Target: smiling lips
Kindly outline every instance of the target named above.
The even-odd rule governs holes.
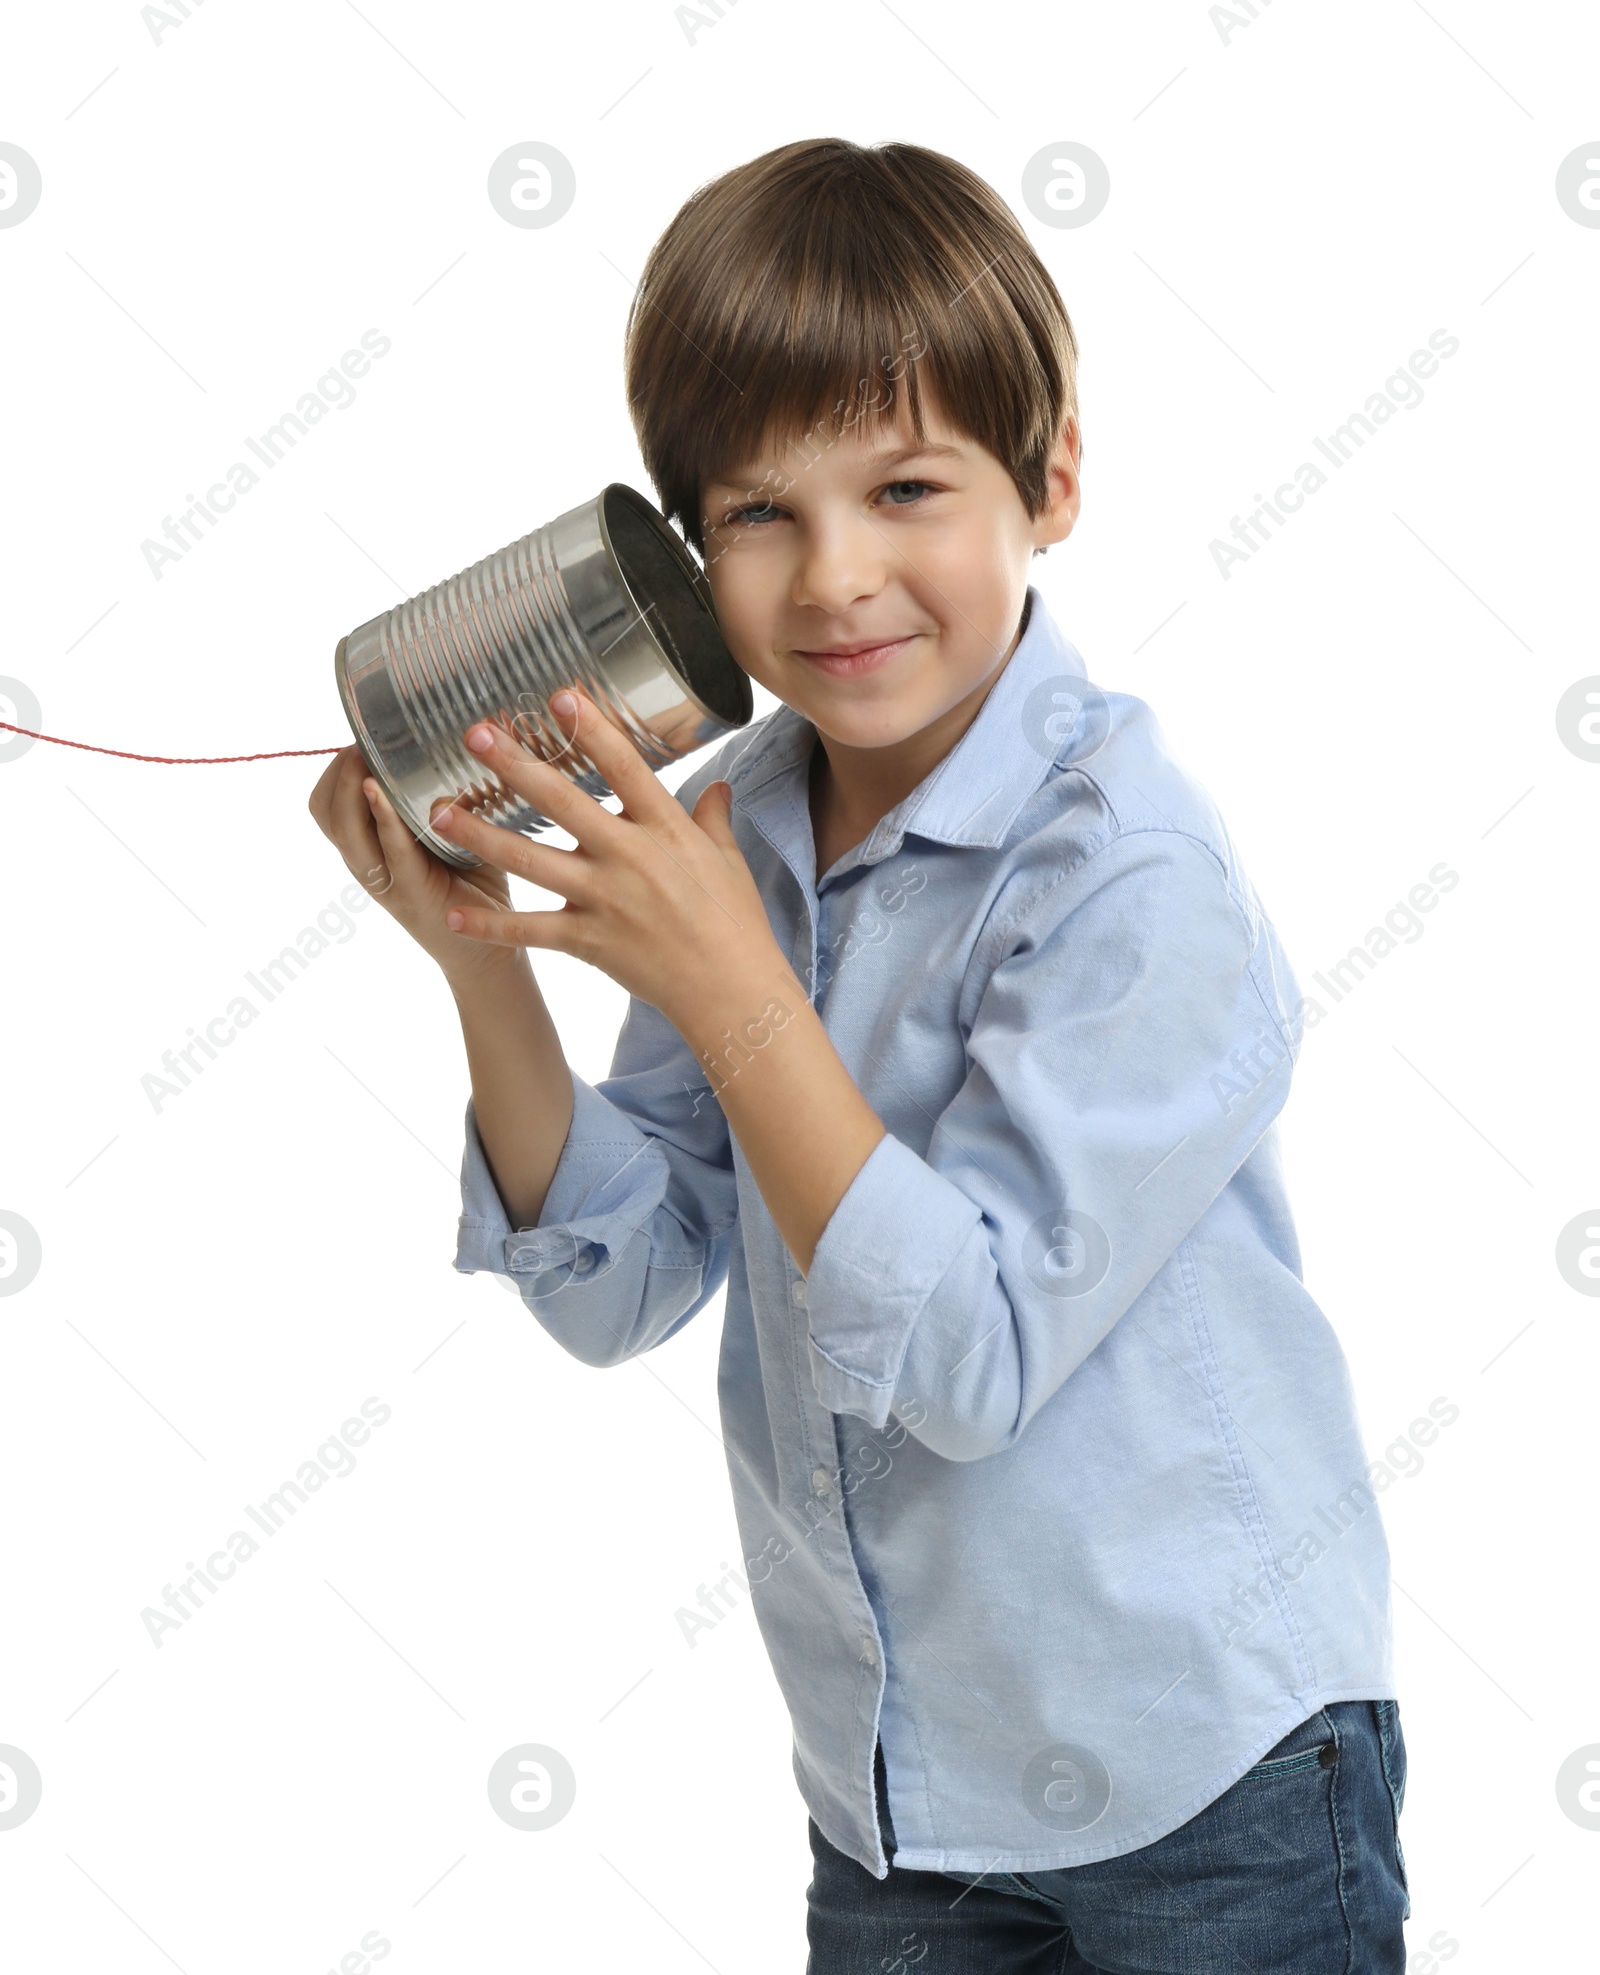
[[[890,661],[908,646],[915,634],[884,642],[850,647],[798,651],[798,655],[817,668],[834,676],[855,677],[874,670]]]

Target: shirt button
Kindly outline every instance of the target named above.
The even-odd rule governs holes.
[[[863,1636],[861,1643],[861,1658],[863,1663],[871,1669],[877,1665],[878,1657],[874,1641],[869,1637]]]
[[[807,1286],[803,1280],[796,1280],[792,1286],[791,1293],[794,1304],[799,1307],[805,1307],[807,1303]]]
[[[574,1272],[580,1274],[586,1273],[595,1265],[592,1251],[586,1250],[577,1255],[573,1263]]]
[[[820,1496],[826,1496],[831,1490],[831,1477],[827,1469],[819,1467],[812,1472],[811,1481],[814,1492]]]

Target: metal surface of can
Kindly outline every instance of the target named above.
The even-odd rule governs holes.
[[[442,797],[527,835],[552,827],[547,819],[506,786],[464,745],[464,731],[480,718],[500,723],[596,799],[611,792],[591,760],[568,739],[549,712],[549,697],[564,685],[578,685],[620,725],[655,770],[747,724],[754,708],[750,682],[727,648],[715,615],[708,581],[681,539],[647,498],[614,482],[593,499],[348,633],[336,647],[335,669],[342,702],[361,752],[403,819],[429,851],[460,869],[483,861],[436,834],[428,824],[432,806]]]

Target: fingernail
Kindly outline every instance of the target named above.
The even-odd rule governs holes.
[[[447,807],[440,810],[438,814],[431,819],[433,828],[437,831],[449,833],[453,826],[453,811]]]
[[[371,779],[363,782],[363,793],[370,804],[375,804],[377,793],[377,786]]]
[[[576,710],[576,699],[571,692],[564,690],[556,692],[551,701],[552,710],[563,718],[570,717]]]
[[[479,725],[469,729],[466,737],[468,745],[475,751],[487,754],[494,746],[494,737],[492,732],[487,726]]]
[[[464,923],[464,915],[459,911],[452,911],[447,914],[446,923],[448,929],[452,931],[459,931]]]

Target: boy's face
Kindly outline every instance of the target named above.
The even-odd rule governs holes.
[[[1068,420],[1050,467],[1050,505],[1031,520],[1007,470],[993,454],[946,422],[934,391],[922,380],[926,446],[918,451],[902,392],[896,422],[833,423],[708,482],[702,489],[707,574],[723,633],[734,657],[752,678],[847,748],[886,748],[936,723],[994,675],[1015,646],[1034,548],[1065,538],[1079,509],[1077,422]],[[884,646],[850,665],[821,663],[814,654]]]

